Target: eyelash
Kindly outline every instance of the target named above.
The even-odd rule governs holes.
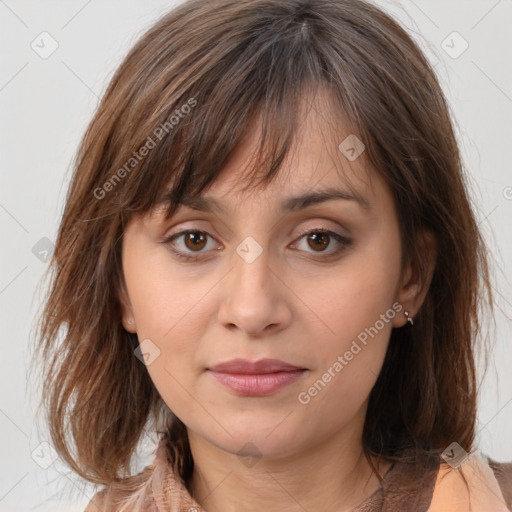
[[[205,231],[197,229],[190,229],[181,231],[163,239],[162,243],[167,246],[172,253],[179,258],[185,261],[196,261],[201,258],[200,254],[203,254],[199,252],[193,255],[176,250],[171,247],[174,240],[182,236],[192,233],[201,233],[213,238]],[[301,233],[297,239],[299,241],[307,235],[319,233],[324,233],[329,235],[342,245],[340,247],[327,253],[328,255],[325,259],[336,256],[343,251],[352,243],[349,239],[333,231],[323,228],[314,228]],[[326,254],[321,251],[317,254]]]

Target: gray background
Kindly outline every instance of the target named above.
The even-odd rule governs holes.
[[[0,381],[0,511],[82,511],[94,489],[68,474],[62,463],[53,460],[48,436],[35,413],[39,389],[27,381],[28,347],[40,295],[37,287],[54,241],[73,159],[81,136],[115,68],[141,32],[175,3],[170,1],[31,1],[0,0],[0,34],[3,58],[0,65],[1,151],[0,218],[2,246],[0,269],[0,303],[2,334],[2,351]],[[481,388],[478,422],[479,450],[497,459],[512,461],[512,346],[510,342],[512,309],[510,276],[512,260],[510,229],[512,216],[511,133],[512,93],[511,42],[512,0],[376,1],[402,21],[432,60],[451,105],[472,188],[476,212],[490,248],[494,271],[493,288],[497,298],[495,349]],[[147,456],[136,460],[136,467],[142,467],[152,446],[150,441],[140,451]],[[51,50],[51,44],[59,46],[49,57],[41,53]]]

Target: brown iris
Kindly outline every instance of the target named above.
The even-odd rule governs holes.
[[[313,233],[309,234],[307,240],[310,247],[316,250],[324,250],[329,244],[329,234],[321,232]]]
[[[190,232],[185,234],[185,244],[189,249],[194,250],[201,250],[206,245],[207,239],[206,234],[198,231],[193,231],[195,232]],[[199,243],[201,245],[195,245]]]

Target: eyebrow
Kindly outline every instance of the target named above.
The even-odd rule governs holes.
[[[327,187],[316,191],[310,191],[300,195],[286,198],[281,202],[280,209],[282,213],[299,211],[318,204],[333,200],[341,200],[352,201],[360,206],[363,210],[371,210],[371,207],[367,199],[358,194],[348,192],[331,187]],[[197,197],[183,197],[180,203],[181,204],[195,210],[203,212],[213,212],[214,210],[220,212],[224,210],[220,202],[212,197],[201,196]]]

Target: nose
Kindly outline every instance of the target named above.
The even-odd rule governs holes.
[[[264,249],[262,253],[253,261],[244,258],[237,253],[233,255],[233,269],[228,274],[223,290],[222,300],[219,310],[218,317],[220,324],[232,331],[240,330],[244,333],[253,337],[262,337],[283,329],[289,325],[292,315],[286,292],[287,288],[278,276],[278,272],[272,269],[269,263],[269,249]]]

